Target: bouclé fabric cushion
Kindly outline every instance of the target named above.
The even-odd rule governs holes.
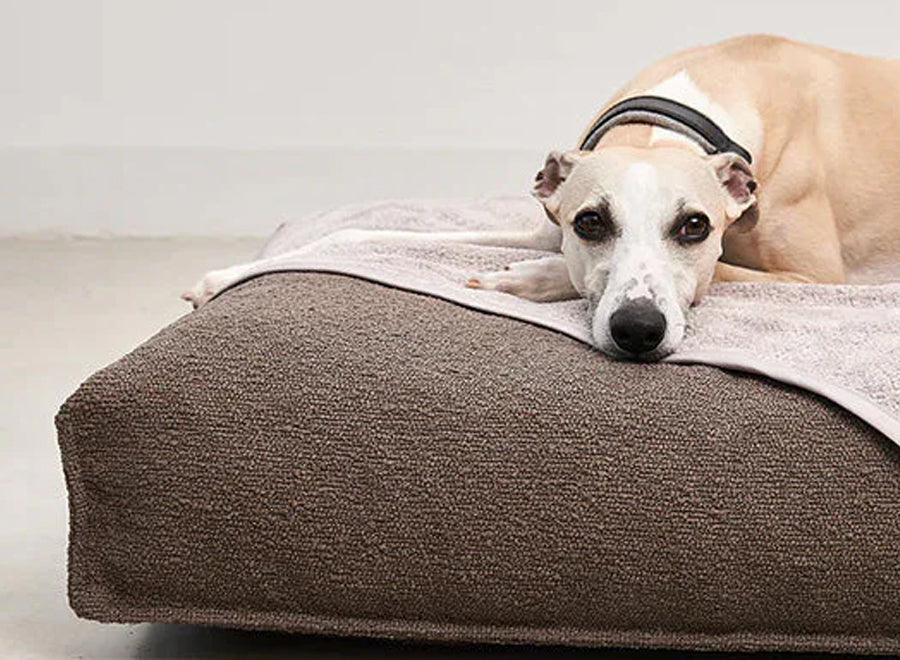
[[[264,629],[413,639],[723,650],[781,650],[900,653],[900,449],[858,419],[814,395],[756,377],[703,366],[617,363],[556,332],[350,277],[311,273],[276,273],[250,280],[184,317],[87,381],[63,406],[56,421],[70,500],[69,597],[77,614],[104,622],[162,621]]]

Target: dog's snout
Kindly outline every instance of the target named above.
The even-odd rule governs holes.
[[[665,316],[649,298],[640,298],[625,303],[621,306],[611,315],[609,325],[611,334],[614,341],[619,348],[633,355],[642,355],[654,350],[662,341],[665,335],[667,325]]]

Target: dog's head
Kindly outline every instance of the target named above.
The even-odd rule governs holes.
[[[683,339],[686,312],[707,290],[722,251],[722,233],[755,204],[755,184],[749,165],[736,154],[706,156],[678,148],[655,148],[609,147],[593,152],[551,153],[536,180],[533,193],[542,202],[549,218],[563,229],[562,249],[574,287],[591,303],[593,311],[593,336],[598,347],[609,355],[653,360],[672,352]]]

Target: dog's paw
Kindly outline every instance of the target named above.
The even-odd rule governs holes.
[[[199,279],[195,285],[181,294],[182,299],[192,304],[195,310],[205,304],[218,293],[228,286],[234,279],[231,269],[223,269],[209,272]]]
[[[571,284],[565,264],[561,259],[551,258],[544,258],[517,262],[506,266],[502,270],[475,274],[468,278],[465,285],[470,288],[499,291],[537,302],[543,302],[567,299],[577,296]]]
[[[203,276],[193,287],[182,292],[180,297],[191,304],[195,310],[210,300],[216,292],[207,280],[207,276]]]
[[[523,278],[510,266],[506,266],[504,270],[478,273],[471,275],[466,282],[466,287],[476,289],[493,290],[524,297],[530,292],[531,287],[527,278]]]
[[[475,274],[468,278],[466,285],[469,288],[498,291],[531,300],[543,300],[542,286],[538,280],[540,276],[526,261],[505,266],[503,270]]]

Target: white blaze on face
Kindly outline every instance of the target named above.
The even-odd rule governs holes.
[[[634,218],[634,222],[624,222],[622,237],[613,266],[613,270],[622,271],[623,275],[644,273],[643,277],[637,278],[637,282],[623,290],[624,299],[631,300],[643,297],[655,298],[656,274],[651,272],[651,264],[659,263],[663,257],[659,239],[661,232],[659,217],[666,206],[665,201],[661,199],[657,171],[651,164],[638,162],[629,167],[624,174],[619,202],[625,218]]]
[[[585,286],[599,301],[594,315],[593,332],[597,344],[604,350],[615,354],[617,350],[609,332],[609,318],[624,302],[648,298],[666,317],[667,332],[659,350],[667,352],[681,341],[685,321],[683,307],[689,304],[690,290],[696,282],[689,272],[684,272],[684,264],[673,257],[671,241],[667,238],[667,227],[673,220],[677,205],[673,191],[662,185],[656,167],[648,162],[637,162],[627,166],[613,201],[613,211],[620,228],[620,235],[615,241],[611,253],[586,274]]]

